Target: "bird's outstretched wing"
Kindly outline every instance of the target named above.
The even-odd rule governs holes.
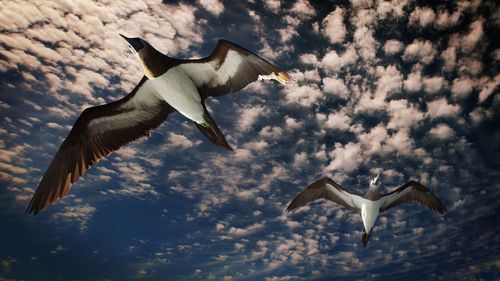
[[[329,178],[323,178],[311,184],[303,191],[297,195],[287,208],[286,211],[287,213],[295,209],[303,206],[312,201],[317,200],[323,198],[337,203],[347,208],[351,209],[355,211],[359,211],[361,207],[361,202],[364,200],[361,196],[353,194],[347,191],[340,185],[335,182]]]
[[[283,84],[293,79],[284,71],[248,50],[228,41],[220,39],[215,48],[209,56],[205,58],[196,60],[186,60],[180,63],[180,65],[184,71],[191,79],[198,89],[202,98],[206,98],[210,96],[215,97],[239,90],[243,88],[250,83],[259,79],[273,79]]]
[[[32,213],[36,214],[67,195],[73,183],[88,170],[91,166],[126,144],[141,137],[148,135],[149,131],[157,127],[167,118],[168,114],[175,111],[156,92],[144,76],[137,86],[126,96],[122,99],[108,104],[85,109],[73,126],[69,134],[59,148],[43,177],[27,209],[27,213]]]
[[[385,195],[380,198],[381,202],[380,213],[400,204],[410,202],[416,202],[421,204],[427,207],[432,210],[436,211],[444,215],[447,211],[445,207],[442,203],[428,188],[417,182],[412,180],[408,182],[402,186],[391,192]]]

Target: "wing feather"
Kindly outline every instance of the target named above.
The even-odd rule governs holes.
[[[412,180],[395,190],[381,197],[380,200],[382,200],[382,204],[380,208],[380,212],[382,212],[403,203],[414,202],[421,204],[434,211],[444,214],[447,212],[446,207],[442,203],[439,198],[434,195],[428,188],[417,182]]]
[[[174,109],[161,99],[147,82],[147,78],[143,77],[137,86],[126,96],[122,99],[111,103],[86,109],[79,117],[65,140],[64,140],[42,178],[28,207],[26,212],[36,214],[55,202],[67,196],[73,183],[77,181],[79,177],[83,176],[91,166],[107,156],[113,151],[130,142],[149,134],[149,131],[159,126]]]
[[[237,91],[245,87],[250,83],[259,79],[273,79],[281,83],[285,83],[291,81],[291,77],[284,71],[257,55],[246,49],[231,42],[220,39],[214,50],[208,57],[197,60],[187,60],[180,64],[187,75],[192,79],[199,91],[202,98],[206,98],[210,96],[215,97]]]
[[[363,200],[361,196],[351,193],[346,190],[340,185],[335,182],[329,178],[323,178],[311,184],[303,191],[297,195],[294,199],[289,205],[286,210],[287,213],[293,210],[303,206],[312,201],[324,198],[325,199],[332,201],[352,210],[357,211],[361,210],[358,202],[360,202]]]

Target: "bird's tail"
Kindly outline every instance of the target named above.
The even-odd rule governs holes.
[[[226,140],[223,134],[218,127],[215,122],[209,114],[205,106],[204,107],[204,117],[205,123],[203,124],[195,123],[195,124],[200,131],[210,140],[215,144],[228,149],[233,150]]]
[[[364,249],[365,248],[371,235],[372,231],[371,229],[367,234],[363,229],[362,237],[362,241]]]

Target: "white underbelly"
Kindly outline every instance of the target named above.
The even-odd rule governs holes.
[[[150,80],[153,86],[161,97],[171,106],[186,117],[200,124],[206,123],[203,117],[204,111],[199,93],[196,87],[192,81],[184,72],[181,68],[177,66],[170,69],[160,76]]]
[[[361,212],[363,224],[366,232],[369,232],[374,225],[379,213],[379,207],[376,201],[367,200],[362,204],[361,208]]]

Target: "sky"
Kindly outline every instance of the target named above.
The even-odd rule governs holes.
[[[498,181],[500,174],[500,44],[500,7],[493,1],[412,1],[408,0],[294,1],[258,0],[245,2],[212,0],[172,2],[126,0],[122,1],[10,0],[0,2],[0,281],[39,280],[261,280],[269,281],[324,280],[498,280],[500,276],[500,185]],[[243,46],[288,71],[296,81],[285,86],[272,81],[256,81],[237,93],[206,100],[209,110],[235,152],[212,145],[182,114],[172,114],[151,136],[129,144],[97,164],[74,185],[68,197],[34,217],[24,212],[47,166],[82,110],[122,98],[142,79],[142,68],[119,33],[142,37],[160,51],[172,57],[196,58],[208,55],[220,37]],[[364,194],[372,177],[382,172],[382,192],[389,192],[412,178],[424,184],[443,201],[449,212],[444,217],[415,204],[402,205],[380,215],[366,249],[361,246],[361,216],[322,199],[287,215],[284,209],[297,194],[315,180],[327,175],[355,194]]]

